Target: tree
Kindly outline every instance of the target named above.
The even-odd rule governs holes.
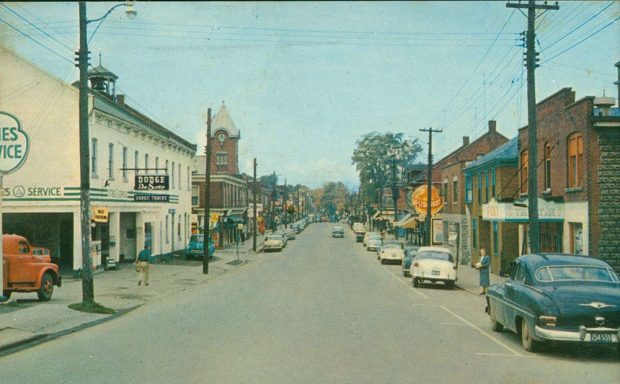
[[[362,136],[362,138],[356,142],[357,146],[353,153],[352,162],[359,173],[363,201],[376,201],[381,202],[383,188],[390,185],[399,183],[405,170],[414,164],[417,157],[422,152],[422,146],[417,139],[406,139],[403,133],[384,133],[372,132]],[[395,180],[392,171],[392,166],[396,166]]]
[[[320,211],[330,217],[337,216],[350,209],[350,193],[343,182],[327,182],[321,187],[312,191],[312,194],[318,203],[318,207]]]

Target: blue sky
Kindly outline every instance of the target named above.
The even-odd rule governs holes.
[[[499,1],[487,2],[250,2],[213,3],[187,2],[136,2],[137,18],[127,20],[121,7],[114,11],[100,26],[89,44],[95,66],[100,52],[105,66],[119,76],[117,93],[126,94],[128,103],[202,148],[206,129],[204,121],[208,106],[216,113],[223,100],[240,132],[240,170],[251,174],[252,158],[257,157],[259,174],[278,173],[290,183],[316,187],[328,181],[341,181],[353,188],[359,183],[351,158],[357,140],[367,132],[402,132],[426,145],[426,137],[418,130],[431,126],[444,132],[433,137],[435,160],[456,149],[467,134],[472,140],[484,133],[489,119],[497,120],[498,131],[508,137],[515,136],[518,128],[526,124],[526,80],[518,34],[526,29],[526,17]],[[537,22],[538,44],[542,65],[536,72],[538,101],[564,87],[573,87],[579,98],[589,95],[616,97],[617,68],[613,65],[620,60],[620,1],[570,2],[560,2],[560,10],[540,15]],[[71,83],[78,79],[78,71],[73,66],[73,52],[78,46],[78,3],[6,3],[0,7],[0,40],[49,72]],[[88,17],[92,20],[103,15],[114,3],[88,3]],[[90,23],[90,35],[98,25]]]

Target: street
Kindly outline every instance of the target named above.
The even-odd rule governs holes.
[[[413,289],[411,279],[402,277],[400,265],[380,265],[374,252],[367,252],[346,226],[344,239],[330,237],[333,224],[317,223],[309,226],[281,252],[263,253],[243,267],[198,286],[141,307],[112,321],[0,358],[0,383],[380,383],[405,383],[430,381],[441,383],[614,383],[620,381],[620,366],[613,349],[576,350],[565,346],[535,354],[523,351],[518,336],[509,332],[495,333],[491,331],[483,297],[460,289],[448,290],[439,285]]]

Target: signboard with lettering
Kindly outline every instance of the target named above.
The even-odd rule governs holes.
[[[135,175],[135,185],[134,190],[169,190],[169,175]]]
[[[21,128],[20,122],[11,114],[4,112],[0,112],[0,175],[10,174],[20,168],[26,160],[29,148],[29,140],[27,135]]]
[[[411,196],[412,201],[412,205],[415,209],[420,215],[426,215],[427,211],[428,204],[428,200],[427,185],[422,185],[413,192]],[[431,186],[431,215],[434,215],[442,209],[443,205],[443,200],[438,191],[436,187]]]
[[[103,223],[108,222],[108,207],[93,207],[92,210],[92,215],[91,219],[95,222],[98,222]]]
[[[134,202],[168,202],[169,200],[169,195],[153,194],[137,194],[135,195],[134,196]]]

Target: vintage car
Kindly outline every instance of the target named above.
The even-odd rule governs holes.
[[[367,245],[367,241],[372,238],[378,239],[382,239],[381,234],[377,232],[366,232],[365,234],[362,242],[365,247]]]
[[[204,256],[204,234],[195,234],[190,237],[189,242],[185,249],[185,256],[187,260],[192,259],[202,259]],[[208,254],[209,260],[213,257],[215,250],[215,244],[209,236]]]
[[[448,289],[453,289],[457,278],[457,266],[449,249],[444,247],[434,246],[425,246],[419,248],[410,268],[410,274],[412,277],[412,283],[414,287],[419,287],[421,283],[428,281],[434,283],[439,282],[443,282]]]
[[[344,228],[340,226],[337,226],[332,229],[332,237],[337,238],[344,238]]]
[[[489,287],[486,297],[487,303],[486,311],[490,317],[492,330],[500,332],[505,328],[520,335],[523,348],[528,351],[535,351],[542,343],[550,341],[569,342],[615,346],[620,354],[619,334],[620,330],[620,280],[610,265],[601,260],[589,257],[560,254],[533,254],[521,256],[511,264],[509,276],[505,282]]]
[[[284,247],[284,241],[282,235],[276,234],[268,234],[270,235],[266,235],[264,240],[263,247],[263,252],[273,251],[278,250],[276,251],[281,251]]]
[[[3,283],[4,297],[9,299],[13,292],[36,292],[40,301],[48,301],[51,299],[55,285],[60,287],[62,283],[57,264],[51,263],[50,251],[46,248],[38,247],[32,247],[25,237],[13,234],[3,234]]]
[[[410,270],[413,260],[413,259],[416,255],[419,248],[419,246],[411,245],[406,245],[404,250],[405,252],[405,256],[401,265],[402,267],[402,273],[404,277],[410,277]]]
[[[369,238],[366,242],[366,247],[367,251],[378,251],[381,247],[383,243],[382,239],[381,238],[377,238],[371,237],[373,238]]]
[[[400,264],[404,258],[404,246],[402,243],[393,241],[386,241],[379,249],[377,253],[377,257],[381,264],[388,262],[397,262]]]

